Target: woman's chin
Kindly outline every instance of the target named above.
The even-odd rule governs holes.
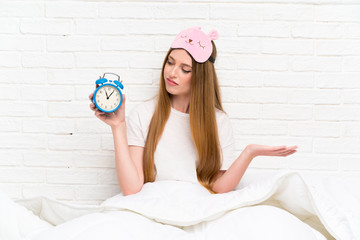
[[[177,95],[177,91],[175,90],[171,87],[166,86],[166,89],[169,94],[173,95]]]

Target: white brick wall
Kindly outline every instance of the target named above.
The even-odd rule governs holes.
[[[220,37],[216,42],[218,50],[216,65],[223,95],[224,105],[233,123],[238,153],[249,143],[272,145],[299,145],[298,153],[286,158],[258,157],[251,163],[250,168],[273,169],[285,169],[326,173],[360,173],[360,0],[354,0],[268,0],[231,0],[224,2],[219,0],[171,1],[89,1],[81,0],[48,1],[42,0],[24,1],[12,1],[0,0],[0,189],[14,198],[23,198],[44,195],[64,200],[81,202],[96,203],[119,192],[116,178],[112,137],[109,127],[95,118],[89,108],[88,94],[94,89],[94,81],[104,72],[117,72],[122,76],[127,96],[127,115],[136,104],[156,95],[161,65],[165,54],[177,32],[191,26],[202,26],[204,31],[218,29]]]

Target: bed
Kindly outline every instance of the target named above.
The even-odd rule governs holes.
[[[0,193],[0,239],[9,240],[54,240],[131,239],[232,239],[304,239],[308,240],[339,239],[349,240],[360,239],[360,176],[354,174],[320,175],[312,173],[285,171],[265,171],[248,169],[240,183],[233,192],[222,194],[211,194],[199,184],[187,182],[171,181],[161,181],[145,184],[139,193],[128,196],[117,195],[106,200],[98,205],[84,205],[61,201],[43,196],[13,201],[3,193]]]

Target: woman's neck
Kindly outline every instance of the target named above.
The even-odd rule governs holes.
[[[172,108],[173,108],[178,111],[185,113],[188,113],[189,111],[190,96],[177,96],[173,95],[170,100],[171,102]]]

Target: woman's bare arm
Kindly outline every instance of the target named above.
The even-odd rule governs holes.
[[[275,147],[262,145],[252,144],[247,146],[244,150],[234,162],[227,171],[220,171],[217,178],[213,186],[213,190],[218,193],[225,193],[233,190],[237,186],[244,174],[249,165],[253,159],[257,156],[287,156],[292,154],[296,152],[297,146],[288,147],[284,146],[277,146]]]
[[[126,131],[125,110],[125,104],[126,98],[123,94],[123,102],[121,106],[114,112],[108,113],[102,112],[98,110],[93,102],[90,105],[91,110],[95,111],[95,116],[110,126],[112,130],[115,151],[116,171],[119,185],[124,195],[128,195],[133,194],[139,192],[142,188],[144,180],[142,163],[143,155],[144,148],[136,146],[128,146]],[[93,93],[89,94],[89,98],[92,102]]]
[[[119,185],[124,195],[129,195],[134,194],[140,191],[144,183],[144,179],[142,163],[144,148],[137,146],[128,146],[126,134],[126,122],[112,129],[114,144],[115,151],[116,171]]]

